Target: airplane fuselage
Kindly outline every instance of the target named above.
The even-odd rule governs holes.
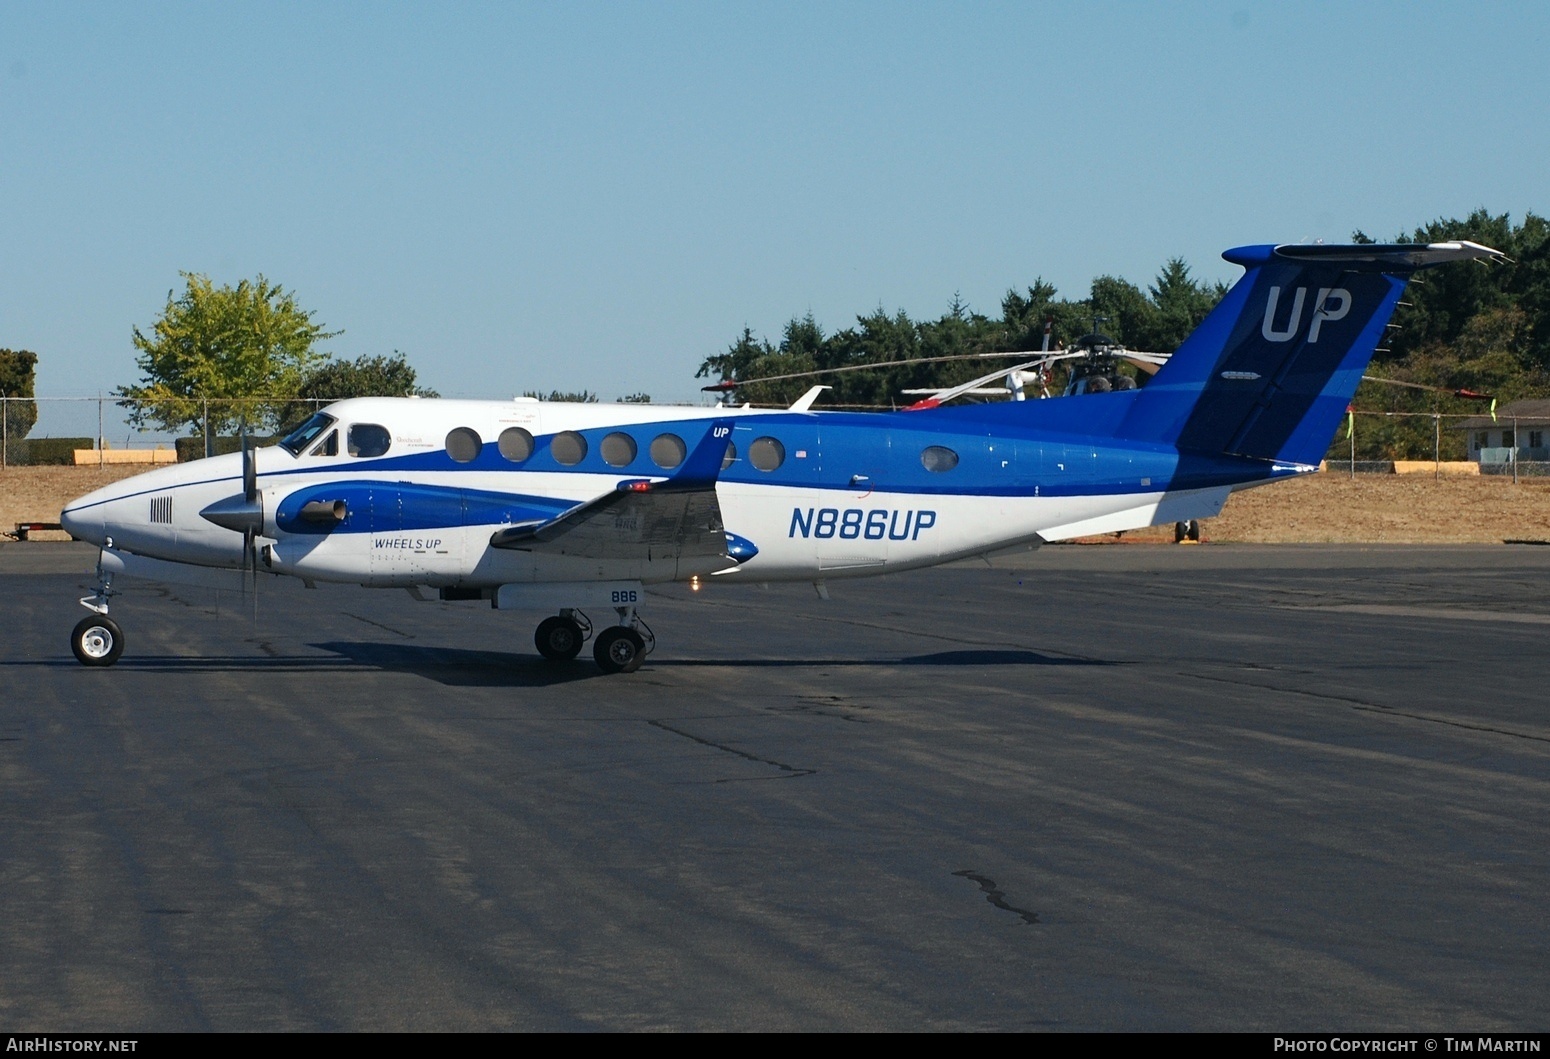
[[[373,398],[341,402],[324,410],[334,421],[299,453],[275,445],[255,452],[263,515],[264,568],[276,574],[369,585],[486,586],[542,581],[631,580],[652,583],[721,574],[762,581],[860,576],[917,567],[1015,546],[1216,514],[1231,488],[1296,472],[1229,460],[1182,481],[1178,451],[1038,428],[1036,414],[1018,429],[985,421],[986,407],[904,414],[798,413],[745,409]],[[714,486],[726,531],[753,546],[742,563],[675,557],[585,557],[489,548],[492,533],[512,524],[548,519],[628,480],[664,481],[715,420],[731,420],[731,454]],[[201,516],[201,511],[241,490],[241,456],[230,454],[153,471],[81,498],[65,511],[66,524],[76,536],[138,555],[186,564],[241,568],[243,538]],[[343,519],[310,521],[301,514],[306,505],[343,503]],[[352,454],[351,436],[373,439],[369,455]],[[523,443],[503,453],[500,437],[515,429]],[[1117,393],[1081,399],[1090,403],[1126,399]]]

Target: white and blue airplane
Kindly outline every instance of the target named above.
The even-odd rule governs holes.
[[[594,658],[605,672],[632,672],[655,643],[637,613],[651,584],[814,581],[883,574],[1069,538],[1214,516],[1233,491],[1315,471],[1413,271],[1453,261],[1503,259],[1499,251],[1464,241],[1434,244],[1248,246],[1223,254],[1247,272],[1144,388],[1068,398],[871,413],[775,410],[392,398],[351,399],[325,407],[276,445],[151,471],[82,496],[61,513],[72,536],[101,546],[97,587],[71,640],[83,665],[112,665],[124,650],[124,633],[107,613],[118,575],[234,589],[249,570],[304,580],[406,588],[421,598],[488,601],[495,608],[545,613],[534,640],[544,658],[572,659],[593,636],[586,609],[617,615],[594,639]]]

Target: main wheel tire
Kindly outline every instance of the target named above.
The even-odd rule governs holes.
[[[1198,520],[1190,520],[1188,524],[1187,533],[1187,539],[1196,542],[1200,542],[1200,524]]]
[[[124,648],[124,636],[120,627],[107,616],[93,615],[81,620],[74,628],[71,640],[72,651],[81,664],[89,666],[111,666],[120,658]]]
[[[597,637],[594,647],[594,657],[601,670],[607,674],[632,672],[639,668],[646,654],[643,638],[631,628],[616,625],[604,631]]]
[[[535,644],[541,656],[552,661],[568,661],[578,657],[584,641],[584,635],[578,623],[571,619],[560,616],[552,616],[541,622],[535,633]]]

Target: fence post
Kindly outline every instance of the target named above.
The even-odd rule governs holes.
[[[1440,413],[1434,412],[1433,416],[1434,422],[1434,479],[1440,479]]]
[[[1355,440],[1354,435],[1355,415],[1354,410],[1350,415],[1349,423],[1350,427],[1349,433],[1350,451],[1349,478],[1354,481],[1355,473],[1354,469],[1355,465]]]
[[[204,458],[211,458],[214,454],[214,445],[210,427],[208,398],[202,398],[202,415],[203,449]]]
[[[1513,477],[1513,484],[1518,484],[1518,449],[1519,445],[1518,424],[1516,416],[1513,416],[1513,442],[1511,454]]]
[[[99,470],[105,465],[104,443],[104,420],[103,399],[100,393],[97,400],[98,406],[98,424],[97,447],[99,455]]]
[[[0,391],[0,470],[8,466],[8,399],[4,393]]]

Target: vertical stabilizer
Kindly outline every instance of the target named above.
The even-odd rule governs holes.
[[[1119,431],[1124,437],[1167,442],[1187,453],[1234,455],[1295,464],[1316,464],[1323,456],[1390,319],[1410,274],[1417,269],[1470,258],[1501,259],[1500,253],[1474,243],[1250,246],[1227,251],[1224,258],[1248,270],[1141,393]]]

